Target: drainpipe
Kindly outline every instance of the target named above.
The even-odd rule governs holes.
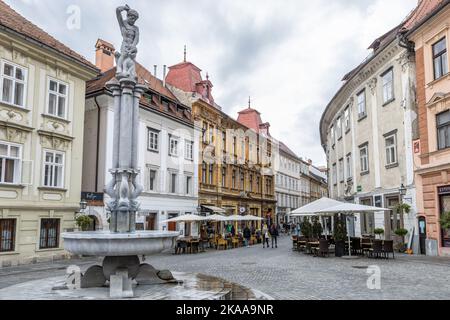
[[[100,133],[100,125],[101,121],[100,114],[100,107],[97,100],[97,96],[95,96],[94,99],[95,104],[97,108],[97,138],[96,145],[97,143],[96,152],[96,163],[95,186],[95,192],[98,192],[98,185],[99,165],[99,153]]]

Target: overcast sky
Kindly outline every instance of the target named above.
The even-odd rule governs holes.
[[[172,65],[182,61],[184,44],[188,47],[187,59],[203,70],[203,77],[207,71],[214,86],[213,94],[217,103],[232,117],[237,118],[237,112],[247,106],[248,96],[252,97],[252,106],[262,112],[262,120],[271,123],[271,134],[284,142],[301,157],[312,159],[316,165],[325,165],[325,156],[319,139],[319,123],[322,112],[340,86],[343,75],[361,62],[369,53],[366,49],[374,39],[400,23],[417,4],[417,0],[210,0],[127,0],[129,5],[140,12],[141,17],[138,22],[141,32],[138,60],[151,71],[156,63],[159,67],[159,78],[162,72],[162,65]],[[115,15],[115,7],[124,4],[125,0],[5,0],[17,11],[65,44],[94,62],[94,47],[97,37],[109,41],[119,48],[121,39]],[[77,29],[76,20],[69,19],[78,7],[80,12],[80,25]],[[75,23],[68,27],[67,20]]]

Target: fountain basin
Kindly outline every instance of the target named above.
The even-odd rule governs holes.
[[[112,233],[109,231],[96,231],[94,232],[79,232],[63,233],[62,237],[64,240],[64,247],[67,251],[77,255],[92,256],[123,256],[146,255],[156,254],[173,247],[175,239],[179,236],[179,232],[163,231],[137,231],[133,233]]]

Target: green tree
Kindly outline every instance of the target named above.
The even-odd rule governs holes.
[[[441,228],[445,230],[449,230],[450,228],[450,212],[446,212],[448,213],[443,213],[441,217],[440,222]]]
[[[76,219],[76,224],[82,231],[86,231],[91,224],[93,223],[93,219],[88,216],[84,215],[79,215]]]

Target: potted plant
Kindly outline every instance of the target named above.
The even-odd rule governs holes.
[[[307,238],[311,238],[312,234],[312,226],[310,222],[308,217],[306,217],[301,225],[300,230],[302,235]]]
[[[335,243],[335,255],[336,257],[340,257],[344,256],[345,252],[345,241],[347,238],[347,233],[345,225],[342,221],[338,220],[335,224],[334,232],[333,235]]]
[[[382,239],[381,238],[384,233],[384,229],[380,228],[376,228],[375,230],[374,228],[374,233],[377,237],[378,235],[378,239]]]
[[[395,234],[401,238],[402,239],[401,242],[398,243],[397,248],[398,246],[398,251],[403,253],[404,252],[406,251],[406,245],[404,240],[406,235],[408,234],[408,230],[407,230],[403,228],[398,228],[400,229],[395,230]]]
[[[323,229],[318,217],[314,217],[313,219],[312,230],[312,237],[315,239],[319,239],[322,234],[323,230]]]
[[[93,223],[93,219],[88,216],[84,215],[78,215],[80,216],[76,217],[76,224],[80,230],[81,229],[83,231],[87,231],[88,227]]]

